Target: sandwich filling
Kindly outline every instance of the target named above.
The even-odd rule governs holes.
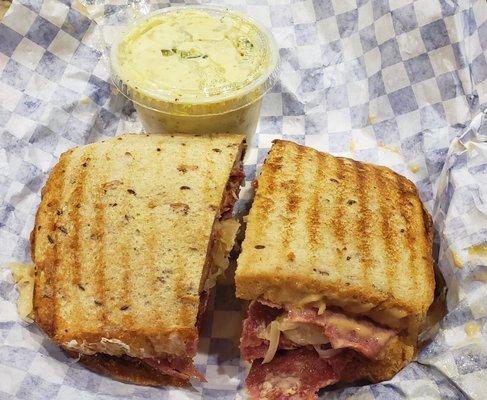
[[[244,322],[240,348],[242,357],[253,364],[247,379],[247,387],[251,396],[255,398],[282,399],[290,397],[304,399],[316,398],[315,393],[321,388],[339,381],[343,370],[359,357],[374,360],[380,359],[389,341],[398,334],[393,330],[382,327],[368,320],[350,317],[336,310],[319,309],[314,307],[291,308],[285,309],[264,300],[251,302],[247,317]]]

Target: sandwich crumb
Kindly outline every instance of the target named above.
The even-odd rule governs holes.
[[[379,147],[394,153],[398,154],[400,153],[400,149],[398,147],[381,142],[380,142],[378,146],[380,146]]]
[[[464,329],[466,333],[469,337],[477,336],[481,331],[479,324],[478,324],[474,321],[470,321],[465,325]]]
[[[419,165],[415,164],[412,164],[408,166],[408,169],[413,173],[417,173],[419,170],[420,169]]]
[[[463,268],[463,261],[457,252],[453,250],[450,250],[451,255],[452,257],[453,263],[456,268]]]
[[[350,142],[349,147],[350,152],[355,152],[356,146],[356,139],[354,138],[352,138]]]

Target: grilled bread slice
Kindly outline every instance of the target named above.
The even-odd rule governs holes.
[[[232,169],[243,152],[244,135],[222,134],[213,136],[185,135],[126,135],[73,149],[63,154],[50,175],[44,188],[31,239],[32,257],[35,263],[34,313],[36,322],[53,340],[66,349],[86,354],[104,353],[116,356],[125,355],[141,358],[171,355],[194,356],[197,334],[196,323],[207,255],[212,237],[212,232]]]
[[[385,326],[401,329],[407,327],[414,337],[433,299],[435,285],[432,258],[432,224],[430,216],[424,209],[415,187],[410,181],[387,168],[329,155],[291,142],[276,140],[273,145],[257,183],[256,195],[248,219],[246,233],[236,273],[236,288],[237,296],[248,300],[262,298],[275,303],[294,306],[307,304],[339,307],[348,314],[365,316]]]

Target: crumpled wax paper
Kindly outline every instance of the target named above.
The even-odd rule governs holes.
[[[280,48],[281,70],[279,83],[265,96],[259,126],[246,158],[247,190],[274,139],[283,138],[333,153],[389,166],[414,181],[435,222],[437,265],[447,284],[447,315],[425,335],[431,339],[417,359],[389,382],[320,392],[323,399],[485,399],[487,375],[487,255],[487,118],[485,111],[487,100],[487,5],[485,1],[429,0],[230,0],[222,3],[253,16],[271,29]],[[132,104],[114,91],[110,85],[106,52],[110,36],[139,15],[171,4],[121,0],[111,3],[81,3],[77,0],[15,0],[0,27],[0,261],[29,261],[29,236],[42,185],[60,154],[69,148],[123,132],[139,132],[141,127]],[[66,356],[34,326],[19,322],[15,308],[16,292],[8,271],[0,271],[0,399],[156,399],[244,398],[243,383],[247,370],[239,359],[238,340],[244,304],[235,299],[231,280],[218,285],[206,316],[196,363],[209,381],[187,389],[138,387],[117,382],[90,372]],[[243,209],[251,191],[242,191]]]

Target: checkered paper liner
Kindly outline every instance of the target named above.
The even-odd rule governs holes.
[[[487,374],[487,261],[476,246],[487,243],[487,62],[487,6],[485,1],[435,0],[227,0],[224,4],[253,16],[271,29],[279,44],[282,63],[280,81],[264,99],[261,120],[246,158],[247,189],[275,138],[284,138],[336,154],[389,166],[414,181],[435,222],[437,263],[448,285],[448,315],[431,330],[432,341],[413,362],[389,382],[321,392],[322,399],[484,399]],[[171,4],[139,2],[81,3],[77,0],[15,0],[0,27],[0,263],[30,260],[28,238],[43,183],[61,153],[72,147],[125,132],[137,132],[142,129],[132,104],[111,89],[105,51],[109,35],[140,14]],[[0,271],[0,399],[231,399],[244,397],[243,383],[248,369],[239,359],[238,340],[245,305],[235,299],[231,281],[217,285],[202,331],[196,364],[209,381],[186,390],[170,388],[155,389],[119,383],[90,372],[66,356],[33,325],[26,325],[17,318],[15,303],[17,295],[8,271]],[[250,193],[244,189],[242,205]]]

